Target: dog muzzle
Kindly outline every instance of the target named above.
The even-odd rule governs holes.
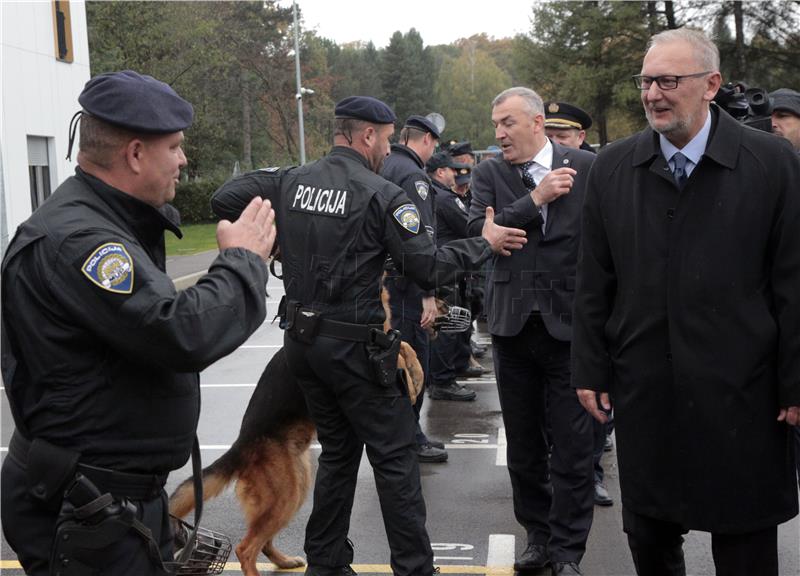
[[[231,541],[227,536],[218,532],[199,527],[193,541],[189,542],[194,527],[182,520],[172,517],[175,554],[177,559],[187,546],[191,546],[191,552],[184,562],[165,563],[171,573],[180,576],[197,576],[218,575],[222,573],[232,549]]]
[[[470,310],[459,306],[449,306],[447,313],[443,315],[437,316],[434,322],[434,329],[443,333],[459,333],[467,331],[470,327],[472,322],[472,316]]]

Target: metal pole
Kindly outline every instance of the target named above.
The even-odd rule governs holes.
[[[303,105],[302,96],[303,98],[303,92],[301,84],[300,59],[299,42],[299,29],[297,15],[297,3],[293,0],[294,43],[295,53],[296,81],[297,91],[295,96],[297,101],[298,111],[299,150],[300,154],[300,165],[305,164],[306,160],[304,134]]]

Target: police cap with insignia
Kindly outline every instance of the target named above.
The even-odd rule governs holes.
[[[471,166],[467,164],[461,164],[456,168],[455,181],[457,185],[461,185],[465,184],[469,182],[471,177]]]
[[[773,111],[786,111],[796,116],[800,117],[800,93],[790,89],[782,88],[770,93],[770,98]]]
[[[572,128],[582,130],[587,130],[592,124],[591,117],[582,109],[568,103],[551,101],[544,103],[545,117],[545,127],[558,128]]]
[[[451,143],[448,149],[449,153],[453,156],[459,156],[467,154],[474,156],[474,153],[470,141],[463,141],[461,142],[457,142]]]
[[[437,127],[431,120],[424,116],[416,115],[410,115],[406,121],[404,127],[414,128],[415,129],[432,134],[435,139],[440,139],[440,133]]]
[[[361,120],[376,124],[392,124],[396,121],[396,116],[392,109],[386,104],[380,100],[369,96],[350,96],[341,100],[336,104],[334,113],[336,118],[349,118]]]
[[[426,163],[426,171],[429,173],[433,173],[438,169],[447,167],[456,169],[462,165],[455,163],[451,155],[446,152],[437,152],[431,156],[429,160]]]

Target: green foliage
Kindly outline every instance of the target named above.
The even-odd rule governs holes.
[[[172,204],[180,211],[182,223],[198,223],[215,221],[216,217],[211,210],[210,202],[212,195],[223,183],[225,179],[199,180],[182,183],[176,188],[176,195]]]
[[[416,114],[424,115],[432,111],[434,80],[433,60],[429,49],[423,47],[423,41],[419,33],[412,27],[406,35],[398,31],[394,33],[381,59],[380,72],[383,99],[393,108],[400,122],[404,121],[409,115]]]
[[[182,239],[178,239],[174,234],[165,234],[165,246],[167,256],[183,256],[218,249],[216,238],[216,231],[217,225],[214,223],[206,224],[190,224],[181,226]]]

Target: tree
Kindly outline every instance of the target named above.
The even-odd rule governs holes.
[[[426,114],[432,111],[434,99],[434,76],[433,61],[429,49],[424,48],[422,38],[414,28],[404,35],[398,31],[394,33],[388,46],[385,50],[380,65],[380,75],[383,99],[392,107],[401,122],[412,114]]]

